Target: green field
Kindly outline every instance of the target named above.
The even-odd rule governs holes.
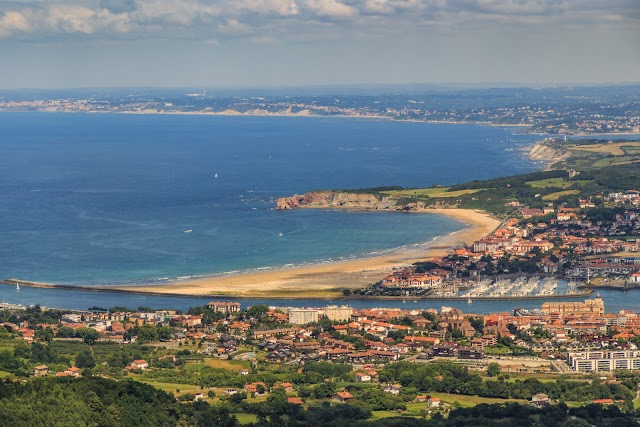
[[[597,168],[602,168],[610,166],[630,164],[640,162],[640,157],[636,156],[620,156],[618,157],[608,157],[602,158],[596,161],[591,166]]]
[[[514,399],[514,400],[491,398],[487,398],[476,396],[469,396],[440,393],[428,393],[428,396],[440,398],[443,404],[448,404],[451,409],[455,401],[461,407],[472,407],[482,403],[491,404],[500,404],[510,402],[516,402],[526,404],[528,401]],[[427,407],[427,402],[406,403],[407,411],[395,411],[389,410],[373,411],[373,418],[377,419],[402,416],[405,417],[422,417],[421,411],[425,410],[427,411],[432,410]]]
[[[8,351],[13,352],[15,345],[12,345],[8,343],[2,342],[0,344],[0,351]],[[16,343],[18,342],[20,341],[16,341]]]
[[[470,396],[450,394],[440,393],[430,393],[430,397],[436,397],[440,398],[442,402],[450,404],[457,402],[462,407],[470,407],[475,406],[482,403],[493,404],[497,403],[498,404],[512,402],[527,403],[527,401],[515,399],[511,400],[510,399],[488,398],[476,396]]]
[[[560,177],[561,178],[552,178],[534,181],[529,181],[525,183],[534,188],[559,188],[566,189],[571,187],[575,185],[583,185],[591,181],[586,180],[581,180],[569,181],[564,178]]]
[[[203,363],[189,363],[185,365],[185,369],[190,372],[199,370],[206,366],[213,368],[220,369],[224,369],[229,371],[236,372],[242,369],[250,369],[250,361],[231,360],[212,358],[205,358]]]
[[[476,193],[487,189],[468,189],[448,192],[450,187],[439,187],[437,188],[426,188],[408,189],[384,191],[381,192],[382,194],[405,197],[420,198],[441,198],[458,197],[464,195]]]
[[[549,194],[542,197],[543,200],[548,200],[553,201],[557,200],[561,197],[569,195],[575,195],[580,194],[580,190],[563,190],[565,191],[561,191]]]
[[[411,416],[413,415],[408,415],[406,412],[404,413],[396,411],[382,410],[384,411],[372,411],[372,418],[375,419],[389,418],[393,417],[404,416]]]
[[[157,382],[149,381],[141,381],[135,378],[138,381],[148,384],[156,388],[167,392],[172,393],[179,395],[187,393],[198,393],[202,391],[201,387],[197,385],[170,383]],[[177,392],[178,388],[181,392]]]
[[[237,419],[240,424],[245,425],[249,424],[254,423],[256,422],[258,418],[257,416],[253,414],[240,413],[237,413],[233,414]]]
[[[610,154],[616,156],[623,156],[627,150],[628,151],[633,150],[640,147],[640,141],[633,142],[626,142],[612,143],[600,144],[578,145],[574,145],[566,147],[571,150],[581,151],[585,151],[597,153]]]

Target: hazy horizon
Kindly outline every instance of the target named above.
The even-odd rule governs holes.
[[[640,87],[640,80],[627,82],[603,82],[577,83],[565,82],[554,84],[546,84],[492,82],[464,83],[400,83],[396,84],[382,83],[358,84],[326,84],[290,85],[262,85],[258,86],[244,85],[203,86],[84,86],[54,87],[50,88],[42,87],[22,87],[12,88],[0,87],[0,92],[10,93],[15,92],[61,92],[104,91],[110,93],[121,91],[130,91],[185,92],[204,91],[206,95],[247,96],[252,94],[261,95],[254,91],[262,91],[269,95],[307,95],[312,94],[319,95],[346,94],[375,96],[393,91],[397,93],[443,92],[470,91],[478,90],[523,89],[533,90],[544,89],[569,89],[615,87]]]

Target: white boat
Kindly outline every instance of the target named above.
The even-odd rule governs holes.
[[[469,297],[467,301],[468,304],[472,304],[472,299]]]
[[[16,291],[20,291],[20,288],[19,283],[16,283]]]
[[[188,229],[190,230],[185,230],[184,233],[190,233],[194,230]]]

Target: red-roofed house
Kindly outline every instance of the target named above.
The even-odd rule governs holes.
[[[132,368],[137,369],[143,370],[149,367],[148,361],[140,359],[142,360],[135,360],[131,365]]]
[[[357,372],[359,373],[356,373],[356,380],[359,382],[371,382],[372,379],[370,374],[361,372]]]
[[[435,397],[432,397],[428,399],[427,404],[430,407],[435,408],[439,408],[440,404],[440,399]]]
[[[591,401],[593,402],[591,403],[595,404],[610,405],[614,404],[614,401],[611,399],[596,399]]]
[[[341,391],[343,392],[339,392],[332,396],[332,400],[338,402],[344,403],[353,398],[353,396],[347,391]]]

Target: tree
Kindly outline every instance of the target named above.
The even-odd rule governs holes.
[[[500,365],[498,363],[492,362],[494,363],[490,363],[487,367],[487,375],[491,377],[493,377],[497,376],[502,372],[501,369]]]
[[[77,355],[75,362],[76,367],[81,368],[92,368],[96,366],[95,360],[91,352],[86,350]]]
[[[52,330],[48,327],[46,328],[41,328],[35,331],[35,338],[42,341],[48,342],[52,341],[54,334]]]
[[[56,336],[62,338],[72,338],[76,336],[76,331],[72,328],[66,326],[63,326],[59,327],[56,333]]]
[[[37,363],[52,363],[56,361],[56,356],[52,353],[50,348],[46,345],[41,344],[37,342],[34,342],[31,347],[31,361]]]
[[[91,328],[79,328],[77,331],[78,335],[83,338],[83,340],[86,344],[91,345],[92,345],[100,338],[100,334],[95,330]]]
[[[266,400],[270,409],[273,413],[280,414],[284,414],[288,406],[288,399],[285,391],[283,387],[278,387],[273,389],[271,393]]]
[[[254,318],[259,318],[263,315],[268,311],[268,306],[264,304],[259,304],[251,307],[247,310],[247,315]]]
[[[244,392],[239,392],[241,393],[236,393],[230,396],[229,399],[230,402],[237,404],[247,399],[247,394]]]
[[[173,331],[167,326],[162,326],[158,328],[157,329],[157,335],[159,340],[162,341],[170,341],[173,335]]]
[[[138,330],[138,339],[142,342],[147,342],[156,341],[158,338],[158,334],[156,326],[151,324],[143,324]]]
[[[314,394],[317,399],[322,399],[330,397],[336,392],[336,384],[332,382],[323,382],[316,386],[314,390]]]

